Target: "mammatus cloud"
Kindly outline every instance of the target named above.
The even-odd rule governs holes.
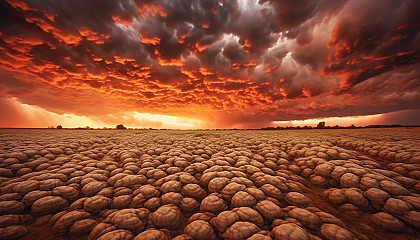
[[[376,0],[368,1],[298,0],[265,1],[247,0],[230,1],[186,0],[128,1],[108,0],[40,1],[28,0],[12,0],[0,3],[0,95],[15,99],[22,103],[33,105],[58,114],[73,114],[112,122],[117,120],[105,116],[127,116],[126,123],[135,124],[133,114],[147,113],[198,119],[203,122],[199,127],[258,127],[271,125],[273,121],[281,121],[377,114],[417,108],[420,97],[420,17],[416,11],[420,6],[417,0]]]

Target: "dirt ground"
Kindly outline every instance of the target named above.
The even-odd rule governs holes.
[[[168,238],[188,239],[197,234],[185,229],[197,219],[204,219],[212,228],[210,235],[218,239],[240,239],[242,235],[247,237],[264,235],[269,239],[280,239],[275,227],[286,224],[293,225],[295,233],[299,232],[311,239],[420,239],[420,208],[420,128],[392,128],[387,129],[328,129],[268,131],[238,130],[108,130],[0,129],[0,239],[11,239],[20,233],[13,230],[13,226],[24,226],[28,232],[19,239],[95,239],[117,230],[125,230],[121,239],[132,239],[148,229],[158,229]],[[233,223],[228,224],[225,232],[219,232],[216,222],[221,211],[229,211],[232,215],[240,207],[256,212],[263,222],[244,217],[237,220],[252,225],[251,229],[236,234],[227,234],[235,228]],[[162,185],[171,181],[182,183],[173,192],[196,203],[192,213],[180,203],[170,205],[179,216],[171,216],[158,222],[159,209],[168,204],[163,195],[167,192]],[[255,205],[262,200],[268,200],[279,206],[284,216],[277,221],[266,217],[265,213]],[[125,217],[118,217],[125,209],[143,209],[148,212],[147,216],[129,215],[142,225],[135,228],[125,224]],[[64,228],[58,225],[64,221],[63,217],[50,220],[46,215],[52,217],[62,210],[66,213],[83,212],[87,217],[70,220]],[[292,214],[293,208],[314,217],[318,213],[328,213],[332,215],[332,219],[301,218]],[[90,206],[87,200],[99,195],[108,202],[98,211],[90,210],[98,206]],[[115,227],[95,237],[90,233],[100,228],[105,223]],[[217,196],[222,207],[208,206],[207,196]],[[336,189],[342,190],[344,198],[338,202],[329,194]],[[333,234],[323,228],[332,222],[341,222]],[[77,226],[77,222],[84,219],[92,219],[96,221],[92,226]],[[183,222],[174,229],[163,221],[171,222],[172,218]],[[386,214],[393,223],[375,217],[379,213]],[[254,200],[249,203],[239,197],[238,191]],[[204,192],[205,196],[190,191],[187,185]],[[303,199],[293,199],[289,193],[300,193]],[[32,215],[32,220],[15,220],[24,215]],[[368,190],[380,193],[383,198],[369,195]],[[253,188],[261,192],[263,197],[251,194]],[[149,196],[141,189],[154,192]],[[42,225],[38,219],[43,216],[45,220]],[[285,238],[294,239],[292,233]],[[390,231],[390,227],[395,227],[394,233]],[[64,191],[73,191],[71,196]]]

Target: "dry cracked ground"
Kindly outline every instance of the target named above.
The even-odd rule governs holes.
[[[49,130],[0,129],[0,239],[136,239],[300,239],[419,239],[420,231],[420,128],[401,128],[397,129],[371,129],[279,131],[191,131],[157,130]]]

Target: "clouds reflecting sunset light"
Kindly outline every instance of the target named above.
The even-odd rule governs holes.
[[[327,119],[329,125],[372,124],[393,124],[396,119],[404,120],[408,115],[414,124],[420,124],[418,114],[420,95],[420,16],[417,12],[420,2],[415,0],[315,0],[292,1],[256,0],[204,1],[170,0],[101,0],[47,1],[21,0],[8,0],[0,3],[0,77],[1,113],[16,118],[4,117],[1,127],[42,127],[58,124],[70,126],[113,127],[120,123],[133,127],[176,128],[225,128],[238,127],[249,128],[270,126],[296,121],[301,125],[312,124],[309,119]]]

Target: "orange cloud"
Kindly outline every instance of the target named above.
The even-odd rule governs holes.
[[[199,53],[200,52],[204,52],[202,51],[206,50],[206,48],[210,45],[206,44],[196,43],[195,46]]]
[[[265,72],[268,73],[272,72],[274,70],[279,66],[275,65],[272,65],[274,66],[268,66],[265,68]]]
[[[248,48],[252,47],[252,43],[247,40],[246,39],[243,45],[243,46]]]
[[[149,14],[152,16],[156,16],[158,12],[160,16],[163,17],[167,16],[167,14],[162,6],[154,4],[145,4],[141,6],[141,8],[138,7],[137,9],[139,12],[141,17],[143,18],[147,18]]]
[[[112,18],[115,22],[128,26],[132,24],[133,24],[133,19],[121,19],[120,16],[112,16]]]
[[[309,98],[310,96],[311,98],[311,91],[308,89],[304,88],[303,87],[302,92],[304,96]]]
[[[206,75],[211,75],[215,73],[213,72],[208,69],[204,67],[200,67],[199,70],[201,74]]]
[[[91,30],[84,28],[79,28],[78,31],[81,36],[86,37],[86,38],[88,41],[92,41],[98,44],[103,44],[105,40],[110,38],[110,35],[96,33]]]
[[[126,62],[133,62],[137,60],[133,58],[126,58],[118,56],[116,56],[114,57],[115,61],[115,62],[123,64],[126,64]]]
[[[382,14],[370,2],[356,1],[341,1],[335,4],[318,4],[318,0],[305,6],[290,2],[270,1],[239,1],[235,4],[197,1],[193,4],[173,4],[169,1],[161,1],[157,4],[144,1],[104,1],[99,5],[89,5],[82,1],[74,1],[70,5],[58,0],[49,2],[20,0],[5,3],[0,30],[0,95],[60,115],[71,114],[92,119],[101,118],[100,122],[114,124],[116,118],[103,116],[119,113],[130,124],[142,118],[140,113],[198,120],[204,122],[202,126],[212,122],[214,127],[225,126],[263,126],[274,121],[316,119],[338,116],[362,116],[417,108],[419,98],[419,49],[415,46],[418,26],[409,21],[415,17],[410,9],[413,3],[409,1],[397,10],[385,1]],[[166,126],[148,116],[144,119],[154,126]],[[372,10],[378,17],[370,19]]]
[[[162,66],[182,66],[182,63],[181,63],[180,59],[165,59],[158,57],[159,64]]]
[[[158,45],[160,43],[161,39],[157,37],[149,37],[145,34],[141,34],[141,33],[139,34],[141,39],[140,38],[141,43],[145,44]]]

